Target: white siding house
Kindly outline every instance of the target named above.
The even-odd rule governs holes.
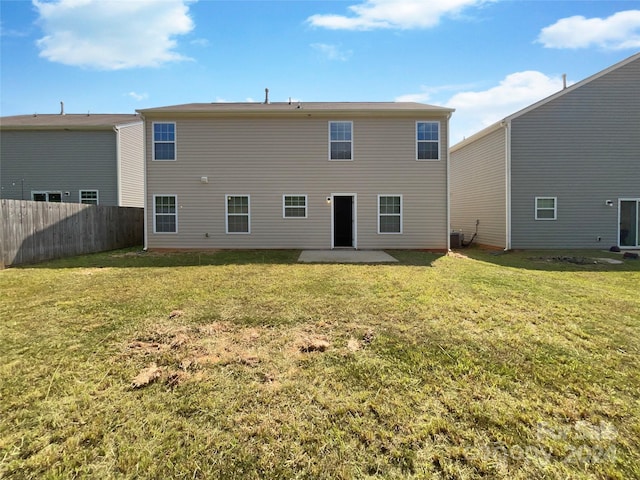
[[[0,198],[26,200],[98,204],[108,206],[144,207],[143,147],[143,126],[139,115],[112,114],[71,114],[43,115],[39,114],[4,117],[0,118]]]
[[[444,250],[448,248],[448,122],[452,109],[413,103],[267,103],[216,104],[181,105],[141,110],[145,124],[146,168],[146,246],[152,249],[263,248],[351,248],[366,249],[395,248]]]
[[[640,241],[640,52],[621,62],[516,113],[459,143],[451,148],[451,226],[453,230],[462,230],[467,240],[477,227],[477,243],[503,249],[556,248],[607,248],[614,245],[623,248],[639,248]]]

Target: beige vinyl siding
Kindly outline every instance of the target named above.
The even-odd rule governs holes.
[[[618,243],[617,198],[640,198],[640,59],[629,63],[514,119],[512,124],[512,248],[607,248]],[[534,216],[534,200],[536,196],[557,197],[557,221],[535,221]],[[613,200],[614,207],[605,206],[606,200]]]
[[[62,202],[79,202],[79,190],[98,190],[100,205],[117,206],[116,135],[113,129],[96,131],[36,130],[4,130],[0,131],[1,152],[0,171],[1,187],[0,194],[1,198],[21,199],[21,180],[24,179],[24,200],[31,200],[31,191],[59,191],[63,193]],[[68,196],[63,192],[69,192]]]
[[[294,118],[249,118],[245,117],[183,118],[146,116],[147,156],[147,203],[152,206],[152,196],[158,193],[179,195],[178,216],[179,231],[177,235],[149,235],[148,248],[331,248],[331,205],[325,200],[332,194],[357,194],[357,248],[446,248],[446,152],[447,138],[446,119],[442,117],[425,118],[408,115],[402,118],[376,119],[316,114],[310,116],[300,113]],[[436,162],[419,162],[415,160],[415,120],[441,120],[441,160]],[[402,194],[404,234],[391,236],[377,234],[377,194]],[[225,235],[225,195],[251,195],[251,235]],[[177,160],[173,162],[151,161],[150,132],[152,121],[175,121]],[[353,121],[353,161],[337,162],[328,160],[328,121]],[[308,195],[307,219],[282,218],[282,195],[294,193]],[[152,215],[147,215],[148,231],[152,232]],[[208,183],[201,183],[201,177],[208,177]]]
[[[474,243],[501,248],[506,248],[506,191],[505,128],[500,127],[471,143],[451,151],[450,181],[451,189],[451,227],[455,232],[462,230],[468,242],[476,229],[476,221],[479,220],[478,233]]]
[[[144,207],[144,152],[143,125],[141,121],[140,123],[119,126],[120,156],[120,206],[135,207]]]

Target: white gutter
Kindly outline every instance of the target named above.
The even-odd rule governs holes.
[[[505,251],[511,250],[511,172],[511,120],[502,121],[502,124],[505,130],[505,247]]]
[[[450,218],[450,144],[449,140],[450,132],[449,123],[453,112],[447,113],[447,147],[446,170],[446,237],[447,251],[451,251],[450,236],[451,229]]]
[[[143,208],[144,208],[143,215],[144,226],[143,230],[144,234],[143,251],[147,252],[148,246],[148,221],[147,217],[148,213],[147,202],[147,162],[146,121],[144,114],[141,113],[140,115],[143,122],[143,159],[144,157],[143,166],[143,185],[144,183]]]
[[[114,125],[113,129],[116,134],[116,171],[117,183],[116,187],[117,197],[117,203],[118,207],[122,206],[122,190],[121,186],[122,182],[121,163],[121,134],[119,125]]]

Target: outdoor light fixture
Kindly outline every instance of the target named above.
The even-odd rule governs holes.
[[[330,204],[331,202],[331,197],[329,196],[327,196],[326,199],[327,204]]]
[[[613,201],[611,200],[606,200],[605,203],[606,206],[611,207],[613,206]]]
[[[207,184],[208,182],[208,177],[206,176],[202,176],[200,180],[202,182],[200,183]]]

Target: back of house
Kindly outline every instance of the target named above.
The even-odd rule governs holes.
[[[52,202],[64,202],[111,206],[143,207],[144,180],[143,175],[143,131],[140,117],[132,114],[66,114],[62,110],[60,114],[39,114],[4,117],[0,118],[0,198]]]
[[[415,103],[271,103],[190,104],[140,110],[145,122],[146,166],[146,247],[152,249],[268,248],[351,248],[368,249],[393,248],[445,250],[448,246],[447,158],[450,109]]]
[[[608,248],[615,245],[624,248],[639,248],[640,242],[640,53],[512,115],[451,148],[452,170],[451,227],[470,233],[478,229],[478,243],[501,248]]]

